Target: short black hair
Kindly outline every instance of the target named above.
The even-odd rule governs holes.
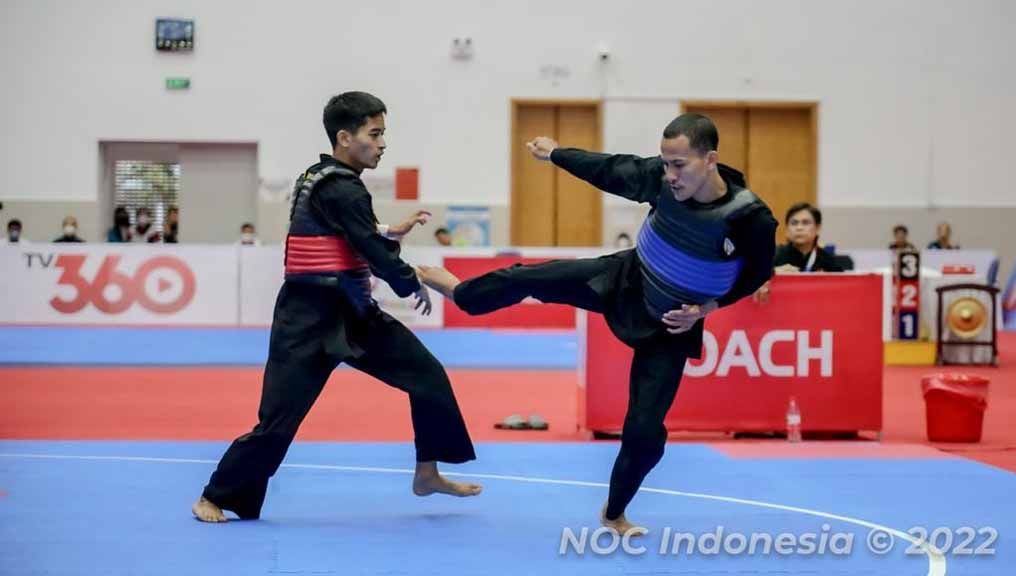
[[[434,235],[435,237],[441,234],[450,234],[449,230],[447,228],[443,227],[439,227],[434,231]]]
[[[323,117],[323,124],[333,148],[335,147],[337,131],[344,130],[351,133],[355,133],[366,123],[367,119],[387,112],[385,104],[379,99],[367,92],[346,92],[332,97],[324,108]]]
[[[712,120],[703,115],[695,113],[687,113],[679,116],[668,124],[663,133],[663,139],[672,139],[683,135],[687,137],[692,148],[703,153],[718,150],[719,140],[718,130]]]
[[[10,229],[14,227],[21,228],[22,228],[22,222],[18,219],[15,218],[8,221],[7,228]]]
[[[793,215],[801,211],[806,210],[810,212],[817,226],[822,225],[822,216],[821,212],[818,208],[807,202],[799,202],[791,206],[788,210],[785,217],[785,224],[789,224],[789,221]]]
[[[901,231],[905,234],[909,234],[909,230],[908,229],[905,225],[899,224],[893,228],[893,232],[894,234]]]
[[[248,228],[253,229],[255,229],[254,223],[246,222],[241,225],[241,231]]]

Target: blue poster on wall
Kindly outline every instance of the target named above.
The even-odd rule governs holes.
[[[491,220],[489,208],[485,207],[457,206],[449,206],[447,210],[447,227],[452,237],[452,243],[456,246],[489,246],[491,242]]]

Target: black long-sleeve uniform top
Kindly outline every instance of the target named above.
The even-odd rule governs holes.
[[[569,148],[557,148],[550,154],[553,163],[604,191],[637,202],[650,204],[655,211],[659,194],[670,193],[663,184],[664,169],[660,157],[646,158],[630,155],[610,155]],[[743,266],[733,287],[716,302],[721,306],[727,306],[753,293],[771,277],[775,248],[774,235],[778,224],[767,207],[760,203],[759,209],[747,211],[731,223],[731,239],[743,261]],[[720,174],[729,188],[745,186],[743,175],[735,169],[720,164]],[[728,199],[729,194],[705,206],[721,203]],[[688,199],[687,203],[698,204],[694,199]]]
[[[360,178],[341,177],[328,179],[317,187],[310,199],[311,207],[321,222],[332,228],[347,239],[352,246],[367,262],[372,273],[389,284],[399,297],[407,297],[420,289],[420,284],[413,268],[400,258],[400,242],[389,239],[379,233],[377,229],[378,221],[372,207],[372,197]],[[331,163],[349,170],[354,170],[331,156],[322,154],[321,159],[322,164]]]

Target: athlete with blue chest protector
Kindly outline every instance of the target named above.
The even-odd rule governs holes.
[[[621,448],[612,471],[608,501],[601,512],[602,523],[623,533],[634,528],[623,513],[650,470],[661,460],[668,435],[663,421],[677,393],[686,359],[700,357],[704,317],[719,307],[730,305],[753,293],[771,277],[777,223],[766,204],[748,189],[742,173],[718,162],[719,135],[711,119],[697,114],[685,114],[672,121],[663,132],[660,157],[644,158],[628,155],[610,155],[559,147],[553,139],[539,137],[526,145],[535,158],[548,161],[602,190],[653,207],[639,232],[636,248],[593,259],[559,260],[533,265],[516,265],[463,281],[441,268],[422,267],[418,272],[425,284],[442,292],[469,314],[485,314],[517,303],[530,296],[546,303],[563,303],[603,314],[614,335],[634,349],[629,386],[629,403],[622,434]]]

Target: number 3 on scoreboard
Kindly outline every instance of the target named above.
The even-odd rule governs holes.
[[[900,277],[903,279],[915,279],[919,277],[919,257],[917,253],[902,253],[900,256]]]

